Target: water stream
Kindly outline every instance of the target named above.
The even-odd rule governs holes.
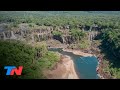
[[[52,51],[61,53],[61,54],[70,56],[74,63],[75,67],[77,73],[81,80],[82,79],[99,79],[99,77],[97,75],[96,69],[98,62],[97,58],[95,56],[89,57],[83,57],[79,55],[76,55],[70,52],[63,51],[62,48],[51,48],[48,50]]]

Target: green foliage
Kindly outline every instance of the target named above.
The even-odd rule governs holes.
[[[62,36],[62,32],[57,31],[53,31],[52,34],[58,36]]]
[[[104,50],[104,53],[108,56],[109,62],[110,63],[106,65],[108,65],[105,69],[105,71],[110,73],[113,78],[118,78],[119,80],[120,76],[120,65],[119,64],[120,60],[119,62],[120,56],[120,29],[106,29],[102,31],[102,46]]]
[[[89,41],[87,40],[83,40],[85,41],[81,41],[79,44],[79,48],[82,49],[87,49],[90,45]]]
[[[0,72],[3,74],[0,74],[0,77],[12,79],[14,78],[19,79],[19,78],[22,79],[30,79],[45,78],[42,71],[43,71],[43,68],[50,67],[54,65],[57,60],[59,60],[58,55],[52,52],[48,52],[45,44],[39,45],[38,44],[34,45],[34,47],[30,45],[28,45],[22,42],[18,41],[0,41],[0,64],[1,64],[0,68],[3,68],[3,69],[0,69]],[[24,66],[23,71],[21,76],[16,76],[16,75],[12,77],[6,76],[5,75],[6,72],[2,70],[4,70],[4,65],[5,66],[9,66],[11,65],[16,66],[16,67],[20,66]]]
[[[35,46],[36,55],[34,55],[38,58],[41,58],[39,57],[45,56],[45,55],[48,51],[46,46],[48,46],[43,42],[42,44],[36,43]]]
[[[113,28],[120,28],[119,23],[120,25],[120,17],[119,19],[120,12],[114,11],[116,12],[94,12],[96,11],[92,12],[76,11],[66,11],[68,12],[62,11],[52,11],[54,12],[50,11],[52,12],[46,11],[48,12],[40,11],[42,12],[38,11],[8,11],[10,12],[6,11],[1,11],[0,14],[0,22],[3,23],[14,23],[12,22],[17,23],[34,23],[39,26],[43,25],[48,26],[59,26],[70,25],[70,27],[75,29],[77,25],[86,26],[90,26],[94,24],[94,22],[99,26],[103,28],[108,28],[106,27]]]
[[[35,24],[31,23],[30,22],[29,27],[34,27],[34,25]]]
[[[120,58],[119,54],[120,56],[120,30],[118,29],[113,29],[115,30],[110,29],[108,30],[104,30],[103,32],[103,36],[102,40],[103,38],[103,43],[106,47],[108,51],[109,51],[116,57]]]
[[[72,36],[72,37],[76,38],[74,39],[78,41],[78,42],[83,39],[85,38],[86,34],[86,33],[78,29],[79,30],[75,29],[72,29],[70,32],[70,33]]]
[[[109,65],[106,60],[103,60],[104,65],[106,65],[106,66],[104,69],[103,68],[104,72],[110,73],[113,78],[120,79],[120,68],[113,67],[113,63],[109,63]]]
[[[0,41],[0,47],[1,45],[0,49],[0,53],[1,51],[0,56],[0,62],[2,67],[12,65],[17,67],[19,66],[23,66],[24,68],[23,73],[23,74],[26,73],[24,70],[28,69],[29,71],[30,69],[30,65],[32,64],[32,60],[34,56],[34,51],[32,47],[28,45],[26,45],[20,42],[16,41],[15,42],[13,41]],[[27,77],[27,74],[26,75]]]
[[[50,51],[46,53],[44,57],[43,55],[43,57],[39,59],[39,63],[41,67],[45,68],[49,68],[50,69],[55,65],[58,60],[60,60],[60,56],[58,54],[51,51]]]

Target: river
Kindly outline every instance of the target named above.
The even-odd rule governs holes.
[[[49,51],[52,51],[61,53],[61,54],[70,56],[74,63],[75,67],[77,73],[81,80],[82,79],[99,79],[98,75],[97,74],[96,69],[98,62],[97,58],[93,56],[91,57],[83,57],[79,55],[76,55],[70,52],[63,51],[62,48],[50,48]]]

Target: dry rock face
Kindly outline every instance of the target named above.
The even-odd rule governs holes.
[[[5,25],[7,24],[3,25],[5,24],[0,24],[0,39],[6,40],[9,39],[23,40],[23,39],[27,41],[38,42],[46,40],[56,39],[62,42],[62,43],[66,43],[66,42],[70,41],[68,37],[68,35],[60,37],[57,36],[57,37],[52,34],[53,28],[54,27],[48,26],[40,26],[35,28],[31,30],[31,27],[28,26],[28,24],[19,24],[17,30],[6,30]],[[64,30],[59,29],[60,32],[66,33],[70,30],[67,30],[67,32],[64,32]]]

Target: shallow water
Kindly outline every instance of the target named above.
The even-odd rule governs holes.
[[[91,57],[81,57],[83,56],[72,54],[74,53],[64,51],[60,48],[51,48],[48,50],[52,51],[56,51],[64,55],[67,55],[71,57],[74,62],[75,68],[78,75],[81,79],[99,79],[99,77],[97,75],[96,69],[98,62],[97,58],[93,56]]]

